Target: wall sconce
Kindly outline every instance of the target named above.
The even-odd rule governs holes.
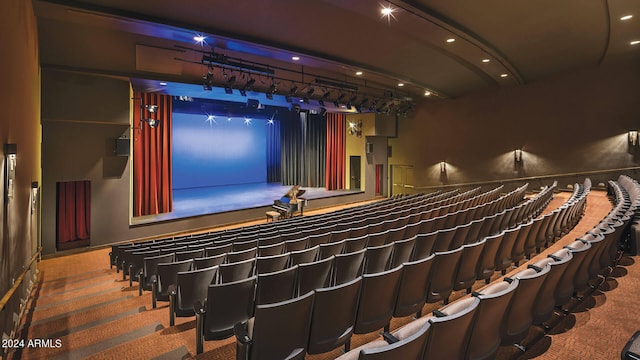
[[[441,161],[440,164],[440,172],[442,173],[446,173],[446,163],[445,161]]]
[[[17,144],[5,144],[4,149],[5,155],[7,159],[6,170],[6,184],[5,182],[6,190],[6,195],[8,199],[13,198],[14,187],[16,166],[17,166]]]
[[[636,146],[638,143],[638,131],[634,130],[632,130],[628,132],[628,140],[630,145],[632,146]]]
[[[514,159],[515,163],[521,163],[522,161],[522,151],[521,149],[518,149],[514,150]]]
[[[35,181],[31,183],[31,196],[32,194],[31,201],[31,213],[35,212],[36,208],[37,200],[38,202],[39,185],[37,181]]]
[[[362,121],[357,122],[359,123],[349,122],[349,128],[348,130],[349,134],[353,136],[354,135],[358,137],[362,137]]]

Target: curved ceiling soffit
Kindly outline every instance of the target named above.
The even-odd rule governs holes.
[[[433,24],[454,35],[462,40],[468,45],[474,47],[487,54],[505,68],[518,85],[527,83],[518,68],[503,54],[494,46],[474,32],[433,10],[409,0],[387,0],[387,2],[423,20]],[[447,55],[480,76],[484,79],[489,79],[491,83],[496,83],[494,77],[474,62],[464,57],[451,52],[441,46],[437,46]]]
[[[168,19],[117,8],[75,1],[57,0],[41,0],[41,2],[65,6],[72,9],[71,11],[88,15],[106,17],[113,21],[121,21],[129,25],[133,24],[137,26],[129,26],[127,31],[147,36],[161,37],[165,39],[183,43],[193,45],[193,35],[196,33],[210,36],[219,43],[232,42],[237,42],[245,43],[254,47],[265,49],[269,52],[285,52],[302,56],[337,66],[346,66],[366,71],[385,78],[394,79],[406,78],[406,75],[398,74],[366,64],[357,63],[351,60],[323,53],[306,48],[297,47],[275,41],[270,39],[238,34],[230,31],[209,26],[207,27],[173,19]],[[428,89],[435,95],[441,98],[451,98],[452,96],[427,84],[409,80],[416,87]],[[165,31],[154,33],[151,27],[158,27],[162,27]],[[248,54],[260,56],[261,51],[256,51],[256,54]]]

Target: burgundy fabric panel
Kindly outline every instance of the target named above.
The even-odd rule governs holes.
[[[327,135],[326,158],[326,180],[325,184],[327,190],[337,190],[345,188],[345,173],[346,141],[345,118],[344,114],[326,113]]]

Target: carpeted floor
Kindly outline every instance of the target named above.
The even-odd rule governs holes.
[[[131,288],[114,269],[109,269],[108,248],[44,260],[39,265],[39,281],[34,290],[22,333],[23,339],[49,339],[54,341],[42,347],[30,347],[14,353],[12,358],[35,359],[53,358],[60,359],[180,359],[184,358],[211,359],[235,359],[235,341],[232,337],[226,340],[205,342],[203,354],[195,356],[195,318],[177,318],[175,327],[169,327],[168,303],[159,302],[157,309],[151,309],[151,293],[146,292],[139,298],[137,285]],[[575,310],[556,325],[548,335],[533,327],[525,343],[530,348],[524,355],[513,347],[500,348],[498,359],[532,358],[553,359],[615,359],[630,336],[639,328],[640,308],[633,305],[640,294],[640,266],[636,258],[626,257],[621,265],[601,288],[578,305]],[[604,192],[592,191],[588,198],[586,214],[576,228],[532,260],[534,261],[564,246],[590,229],[612,208]],[[352,348],[379,337],[373,333],[365,335],[353,335]],[[568,192],[556,195],[545,211],[547,213],[561,205],[568,197]],[[307,359],[332,359],[342,353],[337,349],[329,353],[307,356]],[[392,330],[412,320],[408,318],[392,319]],[[439,308],[442,304],[426,304],[423,314]],[[467,296],[462,290],[452,295],[451,300]],[[508,274],[512,274],[527,266],[523,264],[518,268],[513,268]],[[484,282],[475,282],[474,290],[484,287]],[[500,281],[501,275],[493,275],[492,281]]]

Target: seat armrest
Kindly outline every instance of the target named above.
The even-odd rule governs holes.
[[[389,344],[391,344],[395,343],[399,341],[399,339],[387,332],[383,332],[382,335],[383,339]]]
[[[234,326],[234,333],[237,341],[243,345],[252,344],[252,340],[248,333],[247,325],[247,321],[242,323],[236,323]]]
[[[167,289],[170,296],[175,296],[177,294],[176,290],[176,286],[174,284],[170,284]]]
[[[198,299],[194,304],[194,310],[195,314],[203,314],[206,312],[205,307]],[[206,305],[206,302],[205,303]]]

